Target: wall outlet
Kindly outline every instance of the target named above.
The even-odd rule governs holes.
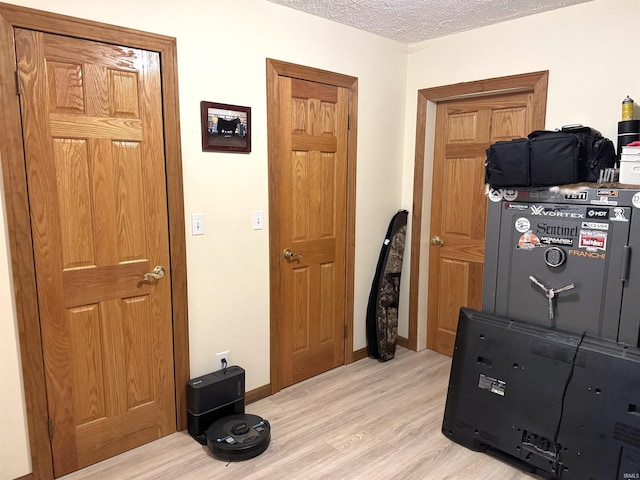
[[[220,370],[231,366],[230,357],[230,352],[228,351],[223,351],[225,352],[220,352],[216,354],[216,370]],[[226,365],[225,363],[226,360]]]

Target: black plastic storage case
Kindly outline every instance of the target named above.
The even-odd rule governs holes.
[[[245,370],[238,366],[232,366],[224,369],[192,379],[187,382],[187,401],[188,431],[193,438],[203,445],[207,445],[206,430],[216,420],[229,415],[245,413]]]

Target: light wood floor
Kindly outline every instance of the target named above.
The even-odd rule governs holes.
[[[440,432],[450,366],[450,358],[431,351],[414,352],[399,348],[395,359],[384,363],[368,358],[331,371],[286,389],[272,396],[247,406],[245,411],[261,416],[272,424],[272,441],[267,451],[252,460],[228,463],[213,458],[206,448],[197,443],[185,432],[177,433],[64,477],[65,480],[129,479],[170,480],[178,479],[245,480],[269,479],[340,480],[354,479],[381,480],[522,480],[535,478],[485,454],[471,451],[448,440]]]

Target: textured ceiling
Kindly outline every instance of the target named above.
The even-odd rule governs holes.
[[[586,2],[592,0],[267,0],[269,1],[347,25],[407,44],[447,35],[567,6]]]

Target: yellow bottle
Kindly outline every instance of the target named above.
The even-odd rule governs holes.
[[[622,121],[633,120],[634,101],[628,96],[623,100],[622,105]]]

